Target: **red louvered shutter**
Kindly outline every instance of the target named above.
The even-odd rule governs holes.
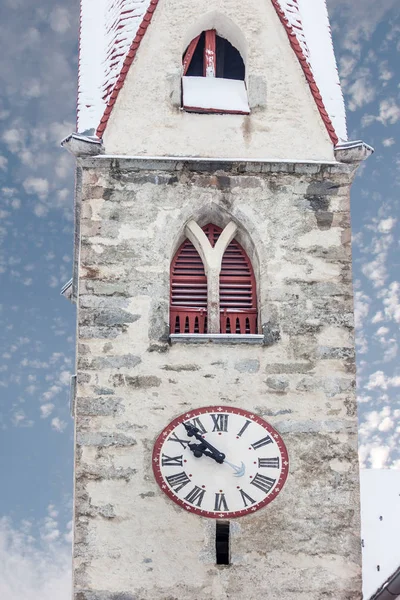
[[[207,333],[207,280],[201,258],[194,246],[189,240],[185,240],[177,252],[172,262],[171,269],[171,333]],[[223,257],[220,278],[221,333],[228,333],[253,334],[257,333],[257,304],[255,278],[250,259],[237,241],[233,240],[226,250]],[[209,223],[203,229],[210,243],[214,247],[223,229]]]
[[[171,333],[207,333],[207,278],[205,272],[203,263],[199,254],[191,242],[187,238],[184,243],[179,248],[172,262],[171,269],[170,315]]]
[[[232,240],[225,252],[222,261],[222,266],[220,276],[220,298],[221,320],[221,333],[242,334],[257,334],[257,306],[256,289],[254,273],[251,262],[243,248],[236,240]]]

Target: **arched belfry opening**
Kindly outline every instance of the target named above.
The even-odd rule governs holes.
[[[252,264],[246,252],[236,238],[230,239],[224,248],[215,248],[221,236],[227,230],[210,223],[200,229],[204,233],[203,240],[209,247],[210,252],[205,251],[202,257],[192,241],[187,238],[178,249],[171,263],[170,302],[170,328],[172,334],[199,334],[210,333],[209,306],[218,304],[219,318],[219,334],[257,334],[258,330],[256,281]],[[222,252],[217,264],[214,263],[212,248]]]
[[[204,31],[192,41],[185,53],[183,58],[184,64],[184,75],[190,77],[205,77],[210,73],[217,78],[245,81],[245,66],[243,58],[237,48],[227,39],[219,35],[216,30],[210,30]]]
[[[246,77],[246,68],[244,59],[234,40],[234,36],[230,39],[214,27],[202,31],[192,39],[184,51],[182,61],[183,68],[182,89],[183,107],[186,111],[204,113],[221,113],[246,114],[250,112],[245,81]],[[237,40],[241,37],[236,35]]]

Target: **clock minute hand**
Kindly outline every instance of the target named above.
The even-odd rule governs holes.
[[[241,466],[238,466],[225,459],[224,462],[225,463],[231,467],[235,472],[235,477],[242,477],[245,473],[245,465],[242,461]]]
[[[194,426],[186,423],[183,423],[189,437],[194,437],[201,442],[202,446],[209,450],[212,454],[208,454],[203,451],[201,452],[207,456],[211,456],[217,462],[221,464],[225,461],[225,455],[218,450],[203,438],[200,430]]]

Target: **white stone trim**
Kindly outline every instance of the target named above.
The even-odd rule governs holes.
[[[186,343],[190,344],[203,343],[241,344],[260,345],[264,343],[264,335],[253,334],[249,335],[247,334],[243,335],[239,334],[170,334],[170,340],[172,344],[181,343]]]
[[[208,329],[211,334],[217,334],[220,330],[220,313],[219,290],[219,277],[222,263],[222,259],[226,249],[234,237],[238,229],[236,224],[232,221],[227,224],[214,247],[210,243],[204,232],[193,219],[186,226],[185,231],[186,235],[198,251],[203,262],[207,278],[207,291],[208,305],[207,309],[208,317]]]

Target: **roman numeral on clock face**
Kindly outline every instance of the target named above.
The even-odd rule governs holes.
[[[257,473],[253,480],[250,484],[258,488],[267,494],[272,488],[276,481],[276,479],[273,479]]]
[[[273,443],[273,440],[269,435],[251,445],[255,450],[260,448],[266,445]]]
[[[243,426],[239,432],[238,432],[237,436],[240,437],[241,437],[246,430],[248,426],[249,426],[251,422],[250,420],[246,420],[245,424]]]
[[[276,458],[259,458],[258,460],[258,464],[259,468],[278,468],[279,470],[280,465],[280,461],[279,457],[274,457]]]
[[[197,417],[190,420],[186,421],[186,423],[195,427],[201,431],[202,434],[207,433],[207,432],[203,424],[199,418]]]
[[[195,503],[200,508],[206,491],[196,486],[194,488],[185,498],[186,501],[194,505]]]
[[[214,510],[217,511],[229,511],[229,509],[226,501],[225,494],[221,493],[216,493],[215,496],[215,505]]]
[[[257,502],[241,489],[240,492],[242,499],[244,503],[245,508],[248,507],[248,506],[256,503]],[[248,500],[248,504],[247,502]]]
[[[214,427],[213,432],[217,431],[220,432],[227,432],[228,428],[228,421],[229,415],[223,414],[211,414],[211,419],[212,417]]]
[[[180,443],[183,448],[186,448],[189,443],[189,440],[186,440],[178,438],[177,434],[174,432],[171,437],[168,438],[168,441]]]
[[[172,457],[162,454],[162,461],[161,463],[163,467],[166,466],[183,466],[183,455]]]
[[[178,492],[189,483],[190,483],[190,479],[185,472],[180,472],[182,473],[172,475],[166,477],[167,482],[174,491],[176,493]]]

